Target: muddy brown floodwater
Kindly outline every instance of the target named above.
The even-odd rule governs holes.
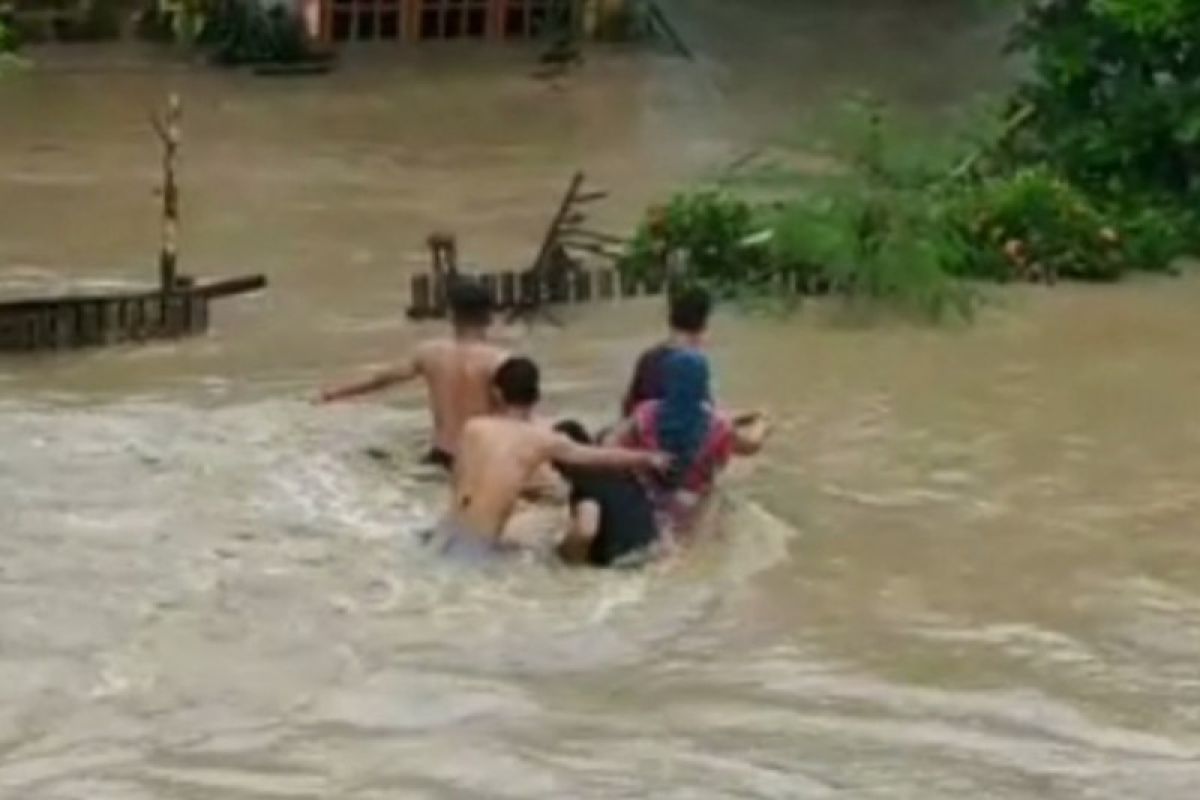
[[[597,54],[579,75],[555,88],[529,80],[528,52],[430,47],[401,56],[364,51],[328,80],[269,82],[211,72],[144,69],[144,55],[123,50],[41,53],[42,69],[0,81],[0,287],[9,295],[85,280],[138,281],[154,271],[156,152],[145,113],[174,87],[186,101],[183,264],[195,274],[269,273],[270,292],[222,306],[210,337],[174,344],[0,363],[0,797],[22,800],[336,798],[1070,798],[1190,800],[1200,792],[1200,281],[1008,292],[970,330],[832,325],[815,312],[784,323],[722,313],[714,330],[720,395],[734,405],[763,405],[782,421],[768,457],[732,476],[725,534],[676,566],[643,574],[578,574],[529,563],[482,577],[454,571],[423,554],[412,536],[436,514],[439,491],[404,467],[384,469],[363,452],[381,445],[415,453],[425,427],[418,393],[325,410],[305,402],[316,383],[387,359],[423,332],[401,321],[405,271],[423,263],[422,238],[434,226],[460,230],[469,261],[499,267],[519,266],[571,168],[580,165],[618,193],[603,211],[607,225],[627,225],[646,201],[736,154],[846,89],[865,84],[918,108],[940,108],[996,81],[995,24],[953,3],[893,3],[671,2],[701,59],[693,65],[630,53]],[[638,346],[657,335],[659,308],[645,302],[573,312],[566,331],[505,332],[547,363],[551,411],[605,417]]]

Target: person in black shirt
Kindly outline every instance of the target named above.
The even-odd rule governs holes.
[[[700,286],[684,289],[672,294],[669,303],[669,316],[670,332],[667,340],[643,352],[638,361],[630,384],[622,402],[622,418],[628,418],[639,404],[651,400],[661,400],[665,392],[663,382],[663,365],[665,358],[672,350],[682,348],[701,348],[712,306],[711,295]]]
[[[592,565],[598,567],[625,567],[641,565],[652,558],[659,534],[652,502],[644,486],[634,474],[626,472],[603,471],[556,463],[556,468],[571,487],[569,503],[571,522],[568,534],[559,547],[559,554],[567,563]],[[591,445],[591,440],[583,426],[573,419],[555,425],[555,430],[580,444]]]

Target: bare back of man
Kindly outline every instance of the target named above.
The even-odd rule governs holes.
[[[457,455],[460,436],[468,420],[489,413],[491,409],[491,380],[495,371],[508,355],[504,350],[484,341],[444,339],[428,341],[419,345],[414,355],[416,369],[425,379],[433,424],[433,442],[436,449],[450,455]]]
[[[551,430],[533,422],[502,417],[481,417],[471,420],[465,427],[461,438],[453,491],[451,514],[474,534],[493,539],[498,539],[530,479],[542,466],[550,461],[560,438]]]

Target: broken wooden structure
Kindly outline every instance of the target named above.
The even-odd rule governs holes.
[[[615,264],[620,258],[625,239],[586,227],[586,205],[607,197],[607,191],[585,191],[585,174],[578,171],[573,177],[551,220],[530,266],[524,270],[474,274],[469,276],[458,271],[457,243],[452,234],[436,233],[427,239],[431,252],[431,272],[411,277],[411,300],[407,316],[417,320],[445,317],[447,310],[447,296],[450,286],[461,277],[476,280],[491,294],[494,309],[508,313],[510,321],[539,317],[557,323],[552,306],[662,293],[666,281],[626,280]],[[614,265],[596,268],[585,267],[584,257],[598,258]]]
[[[212,281],[198,281],[177,272],[178,253],[179,193],[176,178],[182,109],[178,96],[171,95],[164,118],[152,120],[164,148],[163,212],[162,243],[159,260],[159,283],[157,287],[101,292],[84,292],[0,302],[0,351],[21,352],[52,350],[181,337],[201,333],[208,330],[211,300],[261,290],[266,284],[265,276],[255,275]]]

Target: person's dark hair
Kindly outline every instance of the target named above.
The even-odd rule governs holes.
[[[452,320],[456,325],[472,327],[485,327],[491,323],[492,303],[490,295],[486,288],[477,281],[459,278],[453,282],[449,289],[448,299]]]
[[[511,357],[502,363],[493,377],[493,384],[505,405],[520,408],[528,408],[536,405],[540,398],[540,372],[535,362],[526,357]]]
[[[576,420],[572,419],[568,419],[559,422],[553,427],[556,432],[565,436],[577,444],[588,445],[592,444],[592,440],[584,426]]]
[[[573,419],[559,421],[554,427],[554,431],[578,444],[590,446],[593,442],[586,429],[581,423]],[[586,473],[582,469],[573,465],[555,461],[552,465],[568,483],[575,484]]]
[[[708,319],[712,309],[712,299],[708,291],[701,287],[686,287],[672,293],[669,302],[669,322],[671,329],[690,334],[701,334],[707,327]]]

